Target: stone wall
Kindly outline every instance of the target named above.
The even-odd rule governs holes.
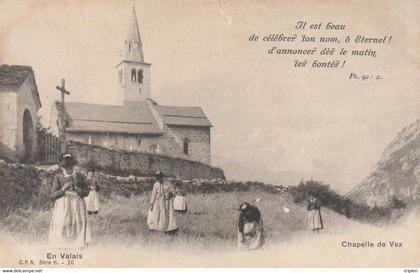
[[[68,146],[68,151],[73,154],[82,166],[88,166],[123,175],[149,175],[158,170],[162,171],[165,175],[174,177],[178,179],[191,179],[195,178],[210,179],[220,179],[224,178],[224,173],[222,169],[214,167],[195,161],[185,159],[150,153],[134,152],[111,150],[98,146],[88,145],[76,142],[71,142]]]
[[[163,137],[159,135],[140,135],[117,133],[107,133],[73,132],[67,132],[67,138],[68,140],[82,143],[89,144],[89,139],[90,137],[91,144],[97,146],[102,146],[109,149],[114,150],[122,150],[136,152],[152,152],[153,147],[157,147],[158,144],[161,145]]]
[[[188,155],[191,159],[202,162],[207,164],[211,164],[210,127],[184,126],[167,126],[170,135],[173,136],[173,140],[177,143],[180,149],[180,153],[183,153],[183,143],[184,139],[188,139]]]
[[[37,106],[31,90],[33,88],[31,85],[28,77],[20,87],[16,89],[15,87],[4,90],[0,90],[0,156],[8,159],[14,161],[25,159],[30,160],[34,159],[37,148],[37,136],[36,132],[37,118]],[[32,141],[32,147],[28,154],[30,158],[24,158],[25,154],[25,144],[23,141],[23,119],[25,110],[29,111],[32,127],[30,138]]]
[[[206,127],[188,126],[165,126],[165,133],[161,135],[141,135],[118,133],[101,133],[79,132],[67,132],[67,139],[71,141],[94,145],[99,146],[113,150],[122,150],[130,152],[135,152],[156,153],[189,160],[199,161],[205,164],[211,164],[210,128]],[[183,147],[183,140],[188,138],[188,154],[184,154]]]
[[[36,166],[17,163],[7,163],[3,160],[0,160],[0,216],[11,213],[15,210],[30,208],[35,209],[51,210],[54,202],[50,197],[54,177],[58,173],[59,169],[57,165],[47,166]],[[282,186],[278,186],[249,181],[243,182],[227,181],[223,179],[189,179],[181,181],[167,178],[174,185],[181,183],[183,190],[188,194],[207,194],[219,192],[241,192],[245,191],[264,192],[283,194],[287,189]],[[97,171],[95,174],[98,180],[100,199],[104,198],[107,199],[114,195],[119,195],[129,197],[134,194],[135,195],[143,194],[151,190],[156,180],[152,177],[148,176],[120,176],[112,175]],[[76,171],[80,173],[82,178],[86,176],[86,169],[77,167]]]
[[[0,90],[0,156],[13,160],[17,160],[16,153],[16,141],[17,119],[17,112],[16,107],[17,97],[15,91]]]

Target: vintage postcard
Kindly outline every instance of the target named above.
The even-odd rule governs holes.
[[[0,2],[0,268],[111,268],[176,267],[297,268],[336,267],[401,268],[414,273],[420,265],[420,2],[388,0],[309,0],[297,1],[181,0],[177,1],[119,0],[100,1],[4,0]]]

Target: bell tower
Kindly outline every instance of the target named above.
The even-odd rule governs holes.
[[[135,8],[133,7],[128,33],[125,42],[124,52],[122,61],[116,66],[120,90],[124,93],[124,105],[134,103],[132,102],[144,101],[151,97],[151,64],[144,62],[144,58],[142,45],[138,23]]]

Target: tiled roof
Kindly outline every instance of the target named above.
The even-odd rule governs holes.
[[[40,99],[36,84],[35,79],[34,73],[31,66],[27,66],[13,65],[10,66],[3,63],[0,67],[0,88],[13,88],[20,87],[30,74],[31,76],[32,74],[34,89],[34,98],[41,108]]]
[[[146,102],[137,102],[132,105],[106,105],[82,103],[66,102],[66,108],[67,116],[69,120],[69,126],[66,130],[70,132],[106,132],[136,134],[161,134],[164,132],[159,127]],[[200,107],[183,107],[154,105],[165,124],[169,125],[210,127],[212,126],[204,113]]]
[[[70,125],[66,130],[70,132],[106,132],[138,134],[160,134],[164,132],[159,128],[146,103],[138,103],[134,106],[105,105],[95,104],[80,103],[66,102],[66,111],[70,117]]]
[[[164,123],[168,125],[176,125],[191,126],[195,126],[212,127],[212,125],[201,108],[202,107],[185,107],[173,106],[155,105],[155,107],[159,113],[162,118]]]

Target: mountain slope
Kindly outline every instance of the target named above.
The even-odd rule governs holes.
[[[375,167],[373,172],[352,190],[347,196],[354,201],[372,206],[382,206],[387,204],[395,197],[407,201],[420,200],[420,120],[417,121],[403,129],[384,151],[381,158]]]

